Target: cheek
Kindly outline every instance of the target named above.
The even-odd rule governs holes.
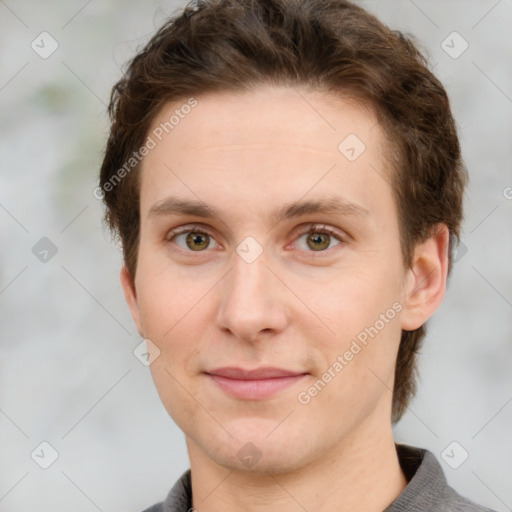
[[[386,262],[387,272],[378,262],[374,266],[368,264],[350,267],[346,272],[340,272],[335,280],[323,287],[316,288],[314,293],[309,295],[313,309],[319,312],[319,316],[330,329],[324,329],[324,334],[316,339],[315,347],[321,355],[319,359],[322,363],[318,369],[320,373],[331,370],[336,376],[329,385],[333,393],[341,394],[343,403],[363,401],[376,393],[386,392],[386,386],[392,387],[396,357],[401,335],[400,318],[400,311],[402,307],[400,300],[400,270],[397,265],[393,266]]]
[[[151,364],[150,368],[155,387],[162,403],[169,414],[180,428],[185,431],[187,427],[194,419],[200,411],[198,404],[191,396],[193,392],[188,381],[177,371],[177,367],[171,361],[176,361],[176,357],[170,358],[162,354]]]
[[[137,287],[137,298],[141,321],[146,337],[154,336],[156,340],[169,337],[182,320],[189,315],[195,315],[194,306],[206,292],[202,292],[202,286],[196,286],[188,279],[180,278],[179,274],[168,268],[164,271],[160,271],[151,261],[141,261],[139,268],[141,273],[136,275],[139,280]]]
[[[305,407],[309,416],[314,417],[325,416],[325,412],[329,411],[327,420],[335,429],[340,421],[344,427],[357,423],[370,414],[380,405],[386,404],[391,400],[396,357],[401,331],[398,317],[394,316],[384,327],[379,322],[375,327],[375,321],[366,323],[360,318],[352,321],[350,327],[339,325],[340,335],[333,341],[324,344],[322,348],[324,365],[320,368],[318,373],[302,391],[300,403],[308,402]],[[346,329],[358,333],[354,335],[343,332]],[[365,327],[355,327],[356,322]]]
[[[398,271],[392,268],[382,269],[380,265],[372,265],[371,262],[367,264],[352,265],[341,268],[325,282],[317,281],[315,286],[311,286],[311,280],[297,280],[292,287],[299,297],[304,297],[307,304],[323,323],[326,328],[326,334],[329,330],[334,337],[334,342],[340,344],[355,337],[362,331],[379,320],[381,314],[385,314],[400,297],[400,288]],[[395,316],[393,310],[389,316]]]
[[[199,350],[194,340],[200,340],[203,324],[198,318],[200,307],[196,294],[178,293],[173,286],[161,279],[152,282],[147,280],[148,292],[140,296],[141,319],[145,335],[160,349],[160,354],[150,366],[152,377],[161,401],[169,414],[180,428],[184,429],[202,412],[193,397],[196,393],[197,379],[197,365]]]

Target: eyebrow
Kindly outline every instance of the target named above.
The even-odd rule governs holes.
[[[269,217],[270,221],[277,224],[283,220],[300,217],[311,214],[332,214],[340,216],[351,216],[353,215],[363,217],[369,215],[369,211],[357,204],[338,196],[334,196],[317,200],[305,200],[288,203],[272,212]],[[222,219],[222,215],[220,211],[210,205],[200,201],[185,200],[174,196],[170,196],[154,204],[148,211],[148,218],[153,217],[176,215],[186,215],[195,216],[207,219],[214,218]]]

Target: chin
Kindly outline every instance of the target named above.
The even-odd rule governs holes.
[[[314,460],[314,454],[306,451],[314,448],[311,437],[305,442],[298,429],[286,428],[282,425],[276,428],[276,420],[271,420],[252,421],[249,426],[249,420],[245,420],[245,426],[240,419],[235,426],[226,422],[226,429],[232,434],[233,438],[224,432],[222,439],[215,440],[210,436],[202,439],[202,450],[217,464],[233,471],[257,474],[282,474],[297,470]]]
[[[257,445],[248,443],[239,450],[235,449],[233,444],[226,446],[223,450],[207,453],[213,461],[229,470],[243,473],[258,474],[264,475],[269,474],[277,475],[284,474],[296,471],[308,464],[306,457],[302,457],[296,446],[289,449],[283,448],[282,446],[276,449],[274,446],[265,446],[260,449],[254,447]],[[242,460],[252,453],[256,458],[255,462],[247,461]]]

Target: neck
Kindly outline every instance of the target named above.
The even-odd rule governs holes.
[[[282,473],[240,471],[220,466],[213,461],[187,436],[187,443],[191,465],[193,508],[201,512],[233,512],[243,510],[251,512],[314,510],[338,512],[381,512],[397,498],[407,485],[407,481],[401,470],[392,434],[391,426],[384,432],[381,423],[377,431],[358,433],[358,443],[352,436],[315,462],[292,472]]]

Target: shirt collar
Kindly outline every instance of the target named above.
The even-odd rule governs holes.
[[[420,512],[428,510],[436,510],[440,502],[440,498],[444,493],[447,488],[447,482],[442,469],[435,457],[430,451],[404,444],[395,444],[400,465],[408,483],[402,492],[383,512]]]

